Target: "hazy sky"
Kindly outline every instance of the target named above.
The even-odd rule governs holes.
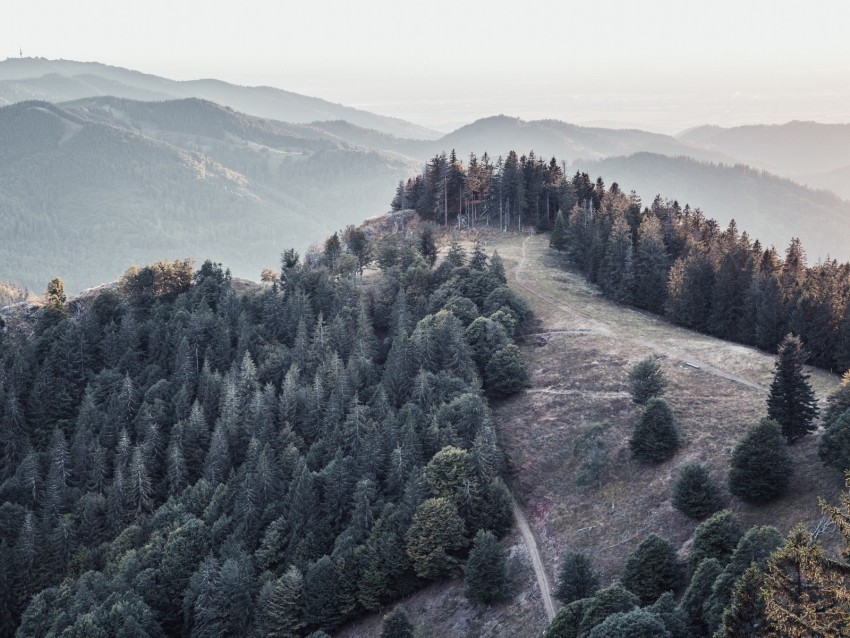
[[[180,79],[215,77],[243,84],[268,84],[403,117],[444,129],[478,117],[501,112],[526,118],[553,117],[570,121],[634,124],[670,132],[698,123],[778,122],[793,119],[850,121],[850,3],[841,1],[654,0],[491,2],[309,1],[146,0],[134,3],[111,0],[4,0],[0,16],[0,56],[34,56],[99,61]]]

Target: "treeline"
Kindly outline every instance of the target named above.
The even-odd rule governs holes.
[[[567,252],[573,262],[612,299],[667,316],[677,324],[725,339],[774,351],[788,332],[801,337],[811,356],[811,362],[826,369],[850,369],[850,264],[829,260],[808,267],[805,251],[798,239],[793,239],[782,257],[773,247],[765,247],[739,231],[733,219],[725,230],[700,212],[656,197],[651,206],[642,210],[634,195],[626,196],[614,185],[606,190],[599,206],[586,199],[556,221],[551,238],[552,247]]]
[[[60,281],[52,281],[33,333],[0,331],[0,635],[295,636],[334,628],[358,614],[377,609],[435,579],[459,573],[469,549],[511,528],[511,499],[501,476],[504,464],[485,396],[507,396],[523,387],[528,375],[511,336],[531,317],[526,304],[507,288],[500,258],[453,244],[437,265],[433,232],[427,227],[419,234],[368,239],[352,228],[303,261],[291,250],[284,253],[280,272],[266,272],[264,288],[236,294],[227,271],[209,261],[195,272],[190,262],[160,263],[127,272],[118,287],[70,310]],[[381,272],[364,282],[357,266],[377,256]]]
[[[454,149],[448,157],[444,152],[429,161],[422,174],[399,184],[392,202],[392,210],[415,209],[422,218],[446,225],[465,225],[486,224],[503,229],[533,227],[543,230],[551,228],[558,210],[569,210],[575,202],[587,197],[595,198],[595,186],[587,180],[586,174],[576,180],[564,179],[563,167],[553,158],[548,162],[536,157],[533,151],[527,156],[519,156],[512,150],[505,158],[499,157],[494,164],[486,152],[480,159],[472,153],[467,164],[458,159]]]
[[[486,154],[480,160],[473,154],[465,165],[454,154],[435,156],[420,175],[398,185],[392,208],[414,208],[420,216],[447,225],[498,225],[501,229],[530,227],[552,231],[551,245],[562,252],[612,299],[665,315],[679,325],[773,352],[789,331],[801,337],[815,365],[834,370],[850,369],[850,264],[829,260],[809,266],[802,243],[794,238],[783,255],[741,232],[733,220],[725,230],[698,210],[656,197],[648,208],[635,193],[623,193],[615,182],[608,188],[600,177],[594,183],[585,172],[568,177],[554,157],[547,163],[531,154],[520,157],[513,151],[493,164]]]

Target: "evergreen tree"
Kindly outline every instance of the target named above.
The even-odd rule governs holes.
[[[495,397],[504,397],[521,391],[530,385],[530,379],[528,370],[518,348],[514,344],[510,344],[505,347],[493,353],[485,368],[484,387],[488,394]]]
[[[384,616],[381,634],[380,638],[413,638],[414,635],[413,626],[404,610],[398,607]]]
[[[667,295],[668,265],[668,258],[664,242],[661,225],[658,219],[653,216],[647,216],[642,223],[638,231],[638,240],[634,260],[635,285],[634,300],[638,307],[657,313],[663,312]]]
[[[508,583],[505,554],[495,535],[490,531],[479,530],[473,541],[473,545],[464,569],[465,589],[465,596],[472,601],[487,605],[505,596]]]
[[[788,334],[780,345],[775,367],[774,379],[771,384],[768,400],[768,416],[780,425],[782,433],[790,445],[816,429],[815,419],[818,415],[817,402],[813,391],[808,381],[809,377],[803,370],[805,355],[798,337]]]
[[[563,212],[559,210],[555,222],[550,234],[550,247],[560,252],[566,251],[568,245],[567,240],[566,224],[564,219]]]
[[[827,408],[823,417],[823,426],[828,429],[839,417],[843,416],[850,407],[850,369],[843,375],[840,383],[827,398]]]
[[[629,612],[618,612],[608,617],[587,634],[587,638],[671,638],[671,634],[666,628],[662,620],[656,615],[645,609],[636,609]]]
[[[258,638],[264,637],[273,638],[299,638],[302,634],[302,630],[305,625],[303,618],[304,611],[303,604],[303,578],[300,571],[295,566],[290,566],[288,570],[280,577],[274,580],[267,581],[262,590],[257,606],[257,617],[255,621],[253,634]]]
[[[578,631],[575,637],[586,636],[598,625],[611,615],[618,613],[631,611],[640,605],[641,601],[639,597],[618,583],[600,590],[585,604],[580,600],[570,604],[584,607],[578,625]]]
[[[634,456],[639,460],[646,463],[658,464],[670,458],[677,450],[681,442],[681,438],[676,421],[668,404],[663,399],[655,398],[649,400],[640,419],[634,429],[630,442],[630,447]]]
[[[673,488],[672,499],[673,506],[688,517],[700,521],[723,507],[723,495],[720,487],[710,475],[703,465],[696,463],[689,463],[680,468],[679,475]]]
[[[792,461],[784,443],[779,425],[773,420],[766,418],[749,430],[733,451],[729,476],[729,492],[754,505],[764,504],[782,496],[788,487],[793,472]]]
[[[555,597],[564,604],[568,605],[574,601],[592,597],[599,588],[599,578],[590,560],[583,552],[568,552],[562,560],[559,572],[557,588],[555,592]]]
[[[669,591],[677,591],[682,584],[682,570],[679,564],[675,549],[669,541],[655,534],[651,534],[642,541],[629,556],[625,565],[622,580],[623,586],[638,596],[644,605],[653,603],[662,593]]]
[[[456,570],[458,563],[457,558],[451,554],[467,545],[464,524],[451,500],[444,497],[427,499],[417,509],[406,535],[406,552],[412,561],[416,573],[420,578],[437,579],[451,574]]]
[[[702,561],[695,570],[688,586],[681,598],[680,607],[686,615],[695,635],[708,635],[708,630],[704,618],[703,605],[712,592],[712,586],[723,570],[721,563],[716,558],[709,558]]]
[[[689,565],[692,571],[704,560],[714,557],[724,565],[734,552],[743,533],[737,520],[729,510],[722,510],[698,526],[694,534],[693,542],[688,559]]]
[[[723,612],[721,635],[725,638],[760,638],[765,635],[768,628],[765,613],[765,603],[762,591],[765,583],[764,575],[760,569],[753,564],[744,573],[735,585],[730,606]]]
[[[629,380],[632,400],[639,405],[645,405],[649,400],[663,395],[667,386],[666,377],[656,357],[649,357],[634,365],[629,372]]]

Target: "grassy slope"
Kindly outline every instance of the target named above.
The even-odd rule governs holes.
[[[563,259],[548,248],[548,238],[487,235],[487,249],[498,249],[508,266],[510,283],[532,306],[538,322],[524,342],[523,351],[530,364],[533,386],[526,393],[495,406],[493,415],[512,465],[512,484],[537,535],[550,580],[554,580],[559,558],[569,548],[589,552],[607,583],[618,578],[627,555],[647,533],[658,532],[681,547],[684,558],[696,525],[670,505],[670,490],[678,467],[689,461],[705,462],[714,476],[725,483],[731,450],[747,428],[765,414],[766,389],[772,377],[773,356],[676,327],[659,318],[608,302],[577,273],[564,269]],[[489,610],[472,608],[462,596],[461,583],[435,584],[403,603],[422,636],[537,636],[545,627],[545,618],[524,548],[515,534],[506,541],[521,572],[516,575],[516,598]],[[670,382],[667,397],[682,427],[685,443],[673,459],[656,467],[643,467],[630,458],[627,440],[639,412],[628,397],[627,370],[633,363],[653,353],[663,355],[662,364]],[[839,474],[822,466],[816,456],[817,434],[791,447],[796,473],[791,493],[775,504],[755,509],[733,499],[730,506],[745,526],[771,523],[785,532],[800,521],[811,526],[820,519],[816,496],[836,501],[843,483]],[[606,483],[598,490],[576,487],[573,478],[579,462],[572,455],[573,438],[583,424],[607,419],[611,470]],[[378,636],[381,628],[378,617],[372,617],[345,629],[339,636]],[[812,370],[812,383],[821,399],[837,384],[837,376]],[[535,292],[517,283],[517,267],[523,258],[523,243],[527,252],[519,280]],[[684,362],[700,365],[700,369],[684,366]]]

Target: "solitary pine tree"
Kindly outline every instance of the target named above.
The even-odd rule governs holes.
[[[466,586],[465,591],[465,596],[474,602],[485,604],[489,604],[503,597],[507,590],[507,579],[506,564],[504,552],[495,535],[490,531],[479,530],[474,538],[473,545],[464,572]]]
[[[748,432],[735,448],[732,455],[729,477],[729,492],[752,504],[764,504],[781,496],[787,490],[793,470],[791,458],[783,441],[779,425],[771,419],[765,418]]]
[[[567,240],[566,225],[562,211],[559,211],[550,235],[550,247],[562,253],[567,247]]]
[[[681,512],[690,518],[700,521],[723,507],[723,496],[719,486],[710,475],[704,466],[697,463],[689,463],[682,467],[673,489],[672,504]]]
[[[788,334],[780,345],[775,366],[774,378],[771,384],[768,400],[768,415],[781,426],[782,433],[790,445],[816,429],[815,419],[818,415],[817,401],[808,380],[810,376],[803,372],[803,365],[806,357],[798,337]]]
[[[655,464],[660,463],[670,458],[678,448],[681,442],[681,438],[676,421],[667,402],[659,398],[654,398],[647,403],[644,411],[632,434],[630,445],[633,455],[642,462]]]
[[[651,399],[663,395],[667,385],[666,378],[657,359],[651,356],[635,364],[629,372],[629,378],[632,400],[639,405],[644,405]]]

